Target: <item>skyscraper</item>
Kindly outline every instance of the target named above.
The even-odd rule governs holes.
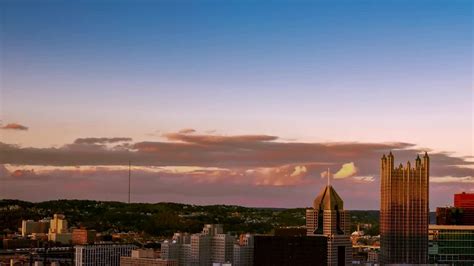
[[[427,264],[428,252],[429,197],[429,158],[426,152],[422,160],[419,156],[416,159],[414,168],[408,161],[405,167],[401,164],[397,167],[394,167],[394,157],[391,152],[388,156],[383,155],[381,162],[381,199],[380,222],[381,247],[380,262],[383,264],[398,264],[402,263],[411,264]]]
[[[329,183],[319,194],[315,199],[313,203],[313,209],[306,210],[307,236],[323,236],[327,237],[327,265],[346,265],[351,264],[352,258],[352,245],[350,239],[350,224],[348,211],[343,209],[343,201],[331,185]]]

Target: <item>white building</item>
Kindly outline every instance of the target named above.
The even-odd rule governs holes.
[[[120,257],[130,257],[133,250],[137,248],[136,246],[129,244],[101,244],[87,245],[75,246],[75,266],[120,266]]]
[[[206,224],[201,233],[190,235],[177,233],[173,236],[173,240],[163,242],[161,249],[161,257],[165,259],[177,259],[180,266],[196,265],[203,266],[208,266],[214,263],[223,264],[232,262],[233,258],[235,237],[223,233],[223,226],[219,224]]]
[[[186,233],[175,233],[172,240],[167,240],[162,243],[161,248],[161,258],[171,260],[177,260],[179,265],[182,266],[190,265],[191,261],[191,236]]]

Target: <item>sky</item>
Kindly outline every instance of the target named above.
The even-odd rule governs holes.
[[[133,164],[132,200],[138,202],[157,202],[168,201],[199,204],[231,204],[266,207],[308,207],[326,183],[326,169],[331,168],[333,185],[350,209],[378,209],[380,202],[379,158],[392,149],[397,162],[405,163],[428,150],[431,159],[430,207],[453,205],[453,193],[474,190],[472,44],[472,1],[363,1],[189,1],[25,1],[0,1],[0,197],[36,201],[71,198],[126,201],[127,197],[128,160]]]

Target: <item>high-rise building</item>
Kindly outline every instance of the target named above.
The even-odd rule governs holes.
[[[171,241],[165,240],[161,245],[161,258],[170,260],[174,260],[178,261],[178,266],[186,266],[191,264],[191,236],[186,233],[175,233]]]
[[[233,258],[233,265],[236,266],[251,266],[255,264],[253,264],[254,244],[254,237],[253,236],[249,234],[244,234],[246,235],[241,235],[239,239],[239,243],[235,244],[234,243]]]
[[[394,157],[391,152],[388,156],[383,155],[381,162],[381,198],[380,221],[381,251],[379,259],[382,264],[423,264],[427,263],[428,255],[428,235],[429,213],[429,158],[426,152],[422,160],[418,155],[413,168],[408,161],[405,167],[401,164],[397,167],[394,167]]]
[[[63,243],[64,244],[69,244],[72,240],[72,235],[68,230],[68,225],[64,215],[62,214],[54,214],[53,218],[50,222],[48,237],[50,241]]]
[[[474,226],[460,225],[429,225],[429,263],[432,264],[459,265],[474,265]]]
[[[130,257],[132,250],[137,248],[136,246],[128,244],[113,244],[112,243],[108,244],[80,245],[75,246],[75,266],[120,266],[120,257]]]
[[[212,263],[223,264],[233,261],[233,256],[235,237],[229,234],[223,233],[223,226],[220,224],[206,224],[201,233],[189,235],[186,237],[178,237],[179,233],[175,234],[173,241],[165,241],[162,245],[162,258],[178,260],[179,265],[198,265],[206,266],[214,264]]]
[[[325,188],[323,188],[313,202],[313,209],[306,209],[306,216],[307,236],[323,236],[327,238],[327,265],[347,265],[352,263],[352,246],[350,238],[350,225],[349,214],[347,210],[344,210],[344,203],[343,201],[332,186],[328,184]]]

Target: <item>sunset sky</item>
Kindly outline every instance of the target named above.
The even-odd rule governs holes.
[[[397,163],[415,160],[417,153],[429,152],[431,160],[430,208],[453,204],[453,192],[474,191],[474,132],[472,71],[473,49],[472,1],[204,1],[0,1],[0,197],[37,201],[65,198],[127,201],[128,160],[133,163],[132,200],[136,202],[155,202],[168,201],[201,204],[229,204],[266,207],[307,207],[326,182],[324,171],[329,167],[334,174],[332,182],[348,209],[379,209],[379,158],[392,149]]]

